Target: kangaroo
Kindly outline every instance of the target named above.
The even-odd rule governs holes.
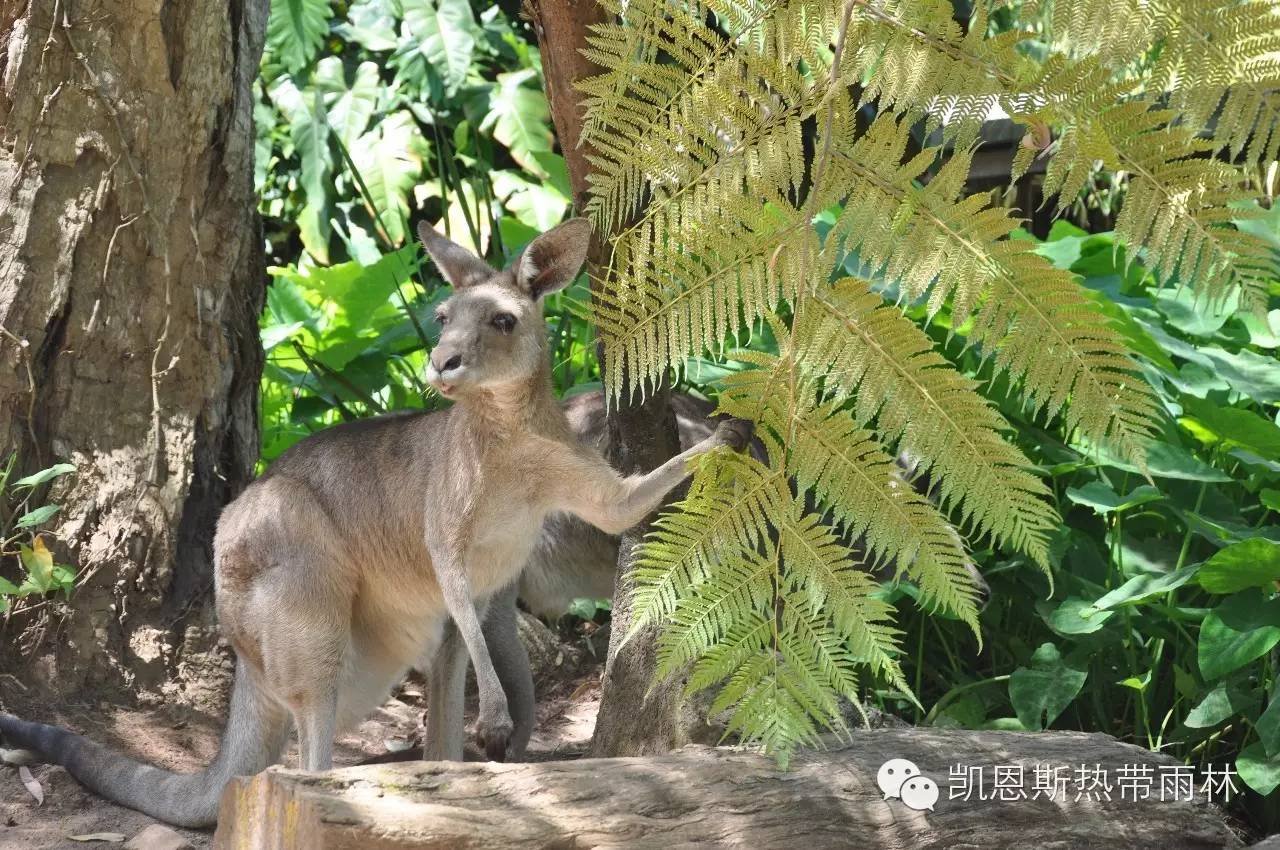
[[[546,516],[569,513],[608,533],[618,534],[655,510],[669,491],[686,478],[692,458],[721,446],[742,449],[750,437],[749,423],[725,421],[707,438],[649,473],[623,477],[575,437],[552,391],[542,298],[570,283],[584,263],[591,229],[584,219],[572,219],[534,239],[509,268],[499,271],[424,224],[418,230],[425,249],[455,293],[439,306],[440,340],[429,356],[426,379],[455,404],[446,411],[385,416],[331,427],[292,447],[223,511],[214,537],[215,599],[220,625],[238,656],[229,720],[215,761],[200,773],[178,774],[135,762],[67,730],[0,714],[0,737],[65,766],[83,785],[111,800],[180,826],[214,825],[222,788],[232,776],[253,774],[280,760],[293,725],[297,725],[301,766],[312,772],[331,768],[334,736],[376,708],[409,667],[431,658],[425,758],[459,760],[463,754],[462,685],[469,656],[481,694],[476,741],[491,759],[507,755],[513,729],[509,706],[481,630],[488,599],[515,580],[534,546]],[[457,652],[440,645],[450,619],[459,637]]]
[[[526,649],[519,638],[516,609],[517,596],[534,614],[551,620],[561,616],[576,597],[607,598],[613,595],[620,539],[573,516],[559,513],[547,516],[519,579],[492,598],[483,623],[484,638],[508,701],[513,724],[509,760],[522,761],[536,723],[536,701],[533,675]],[[577,395],[563,402],[564,413],[575,436],[590,450],[604,454],[608,444],[605,423],[606,402],[602,391]],[[719,424],[712,416],[714,404],[681,392],[670,396],[682,449],[690,449],[712,436]],[[442,655],[457,650],[458,632],[449,625]],[[755,439],[749,449],[763,461],[763,446]],[[428,672],[434,659],[426,658],[418,669]]]

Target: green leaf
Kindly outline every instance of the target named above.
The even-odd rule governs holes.
[[[311,290],[338,307],[339,313],[335,325],[349,327],[358,331],[365,330],[377,310],[387,305],[396,287],[408,280],[416,264],[417,246],[409,245],[396,252],[385,255],[370,267],[354,262],[344,263],[324,268],[312,267],[304,270],[284,269],[273,269],[272,274],[284,279],[293,285]],[[335,362],[325,358],[326,364],[335,369],[342,369],[347,362]],[[328,341],[330,349],[335,341],[331,327]],[[367,347],[367,340],[360,348]],[[352,358],[359,351],[352,351]]]
[[[74,586],[75,574],[73,568],[63,565],[55,565],[52,570],[51,574],[52,584],[54,588],[70,593]]]
[[[1280,400],[1280,369],[1273,354],[1263,355],[1247,350],[1231,353],[1217,347],[1210,346],[1199,349],[1200,353],[1210,360],[1215,371],[1235,390],[1261,404],[1274,404]]]
[[[469,2],[464,0],[403,0],[404,21],[410,33],[418,42],[418,49],[442,80],[446,96],[452,96],[464,82],[471,64],[478,31]]]
[[[0,597],[7,595],[16,595],[19,591],[18,587],[2,577],[0,577]]]
[[[1206,337],[1218,331],[1239,307],[1239,293],[1234,292],[1220,303],[1210,304],[1202,294],[1187,287],[1176,289],[1163,289],[1155,293],[1154,300],[1157,310],[1163,314],[1168,324],[1189,335]]]
[[[1074,596],[1066,599],[1045,618],[1047,625],[1060,635],[1069,636],[1091,634],[1101,629],[1114,612],[1100,609],[1083,599]]]
[[[1042,730],[1050,726],[1080,692],[1087,678],[1087,673],[1067,666],[1062,660],[1057,647],[1050,643],[1044,643],[1036,651],[1031,660],[1032,667],[1019,667],[1010,675],[1009,690],[1010,701],[1022,726],[1029,730]]]
[[[17,519],[15,524],[15,528],[22,529],[35,527],[45,522],[60,510],[60,505],[45,505],[26,513]]]
[[[349,152],[354,163],[369,192],[371,201],[392,244],[398,246],[404,242],[408,224],[409,207],[407,199],[408,193],[421,177],[426,144],[412,116],[408,112],[398,111],[379,122],[374,129],[364,135]]]
[[[1252,538],[1231,545],[1218,551],[1200,568],[1199,582],[1207,591],[1217,594],[1229,594],[1250,588],[1274,588],[1274,583],[1280,580],[1280,545],[1264,538]]]
[[[1280,511],[1280,490],[1267,488],[1260,491],[1259,496],[1261,503],[1271,510],[1276,511]]]
[[[1232,481],[1230,476],[1200,460],[1182,447],[1158,440],[1147,445],[1146,473],[1154,477],[1217,483]],[[1089,457],[1095,458],[1103,465],[1138,474],[1144,474],[1137,466],[1112,454],[1105,447],[1083,444],[1073,447]]]
[[[13,482],[11,489],[34,487],[76,470],[75,465],[68,463],[60,463]]]
[[[1262,317],[1257,316],[1250,312],[1241,313],[1238,317],[1249,335],[1250,344],[1258,347],[1272,349],[1280,347],[1280,309],[1274,309]]]
[[[329,21],[333,13],[328,0],[272,0],[267,27],[267,45],[270,51],[285,67],[290,73],[295,73],[305,67],[313,59],[328,33]]]
[[[334,29],[344,40],[356,42],[369,51],[385,51],[394,50],[397,45],[397,35],[396,30],[398,10],[394,0],[356,0],[348,10],[347,23],[337,25]]]
[[[1244,680],[1237,680],[1229,683],[1224,680],[1207,693],[1201,701],[1193,708],[1184,721],[1184,725],[1191,728],[1208,728],[1216,726],[1230,718],[1253,717],[1260,704],[1259,691]]]
[[[1268,460],[1280,460],[1280,426],[1249,411],[1231,407],[1225,407],[1196,398],[1184,398],[1183,403],[1184,410],[1215,434],[1221,440],[1243,447]],[[1275,366],[1280,371],[1280,362]]]
[[[1207,615],[1201,626],[1198,643],[1198,659],[1201,673],[1206,681],[1219,678],[1251,662],[1265,654],[1280,641],[1280,598],[1267,599],[1259,590],[1240,592],[1227,598]]]
[[[1080,488],[1068,487],[1066,494],[1071,501],[1091,508],[1099,515],[1122,512],[1139,505],[1163,499],[1163,493],[1149,485],[1141,485],[1127,495],[1122,497],[1101,481],[1093,481]]]
[[[293,322],[285,324],[271,324],[260,329],[260,339],[264,352],[269,352],[281,343],[290,339],[294,334],[305,326],[303,322]]]
[[[1255,722],[1255,728],[1268,756],[1280,756],[1280,686],[1274,689],[1268,705]]]
[[[481,125],[481,130],[491,131],[495,139],[508,148],[514,160],[527,170],[543,178],[551,176],[536,155],[551,152],[554,139],[550,129],[550,114],[544,94],[536,87],[537,76],[533,68],[498,75],[496,85],[490,96],[490,110]]]
[[[301,165],[301,185],[307,202],[298,217],[301,238],[308,252],[324,265],[329,261],[328,243],[330,228],[327,210],[332,182],[332,159],[330,150],[328,117],[323,108],[323,93],[318,89],[301,92],[289,77],[283,76],[272,84],[269,93],[272,101],[289,120],[289,136]]]
[[[1131,578],[1119,587],[1109,592],[1095,601],[1093,607],[1103,611],[1123,605],[1137,603],[1154,595],[1161,594],[1180,587],[1192,578],[1201,567],[1197,564],[1182,567],[1175,572],[1159,573],[1142,573]]]
[[[503,200],[505,206],[523,223],[540,232],[549,230],[561,221],[570,203],[570,198],[548,184],[531,183],[516,173],[505,171],[493,172],[493,186],[495,195]]]
[[[1095,290],[1082,288],[1082,292],[1088,297],[1098,311],[1106,315],[1109,320],[1108,324],[1123,336],[1129,348],[1136,354],[1141,355],[1167,372],[1176,372],[1177,366],[1165,351],[1156,341],[1124,308],[1113,301],[1105,294]]]
[[[377,64],[370,62],[363,62],[356,68],[354,81],[348,87],[342,62],[339,57],[331,56],[323,59],[317,64],[315,75],[316,86],[327,93],[326,101],[328,105],[327,117],[330,128],[348,149],[352,148],[366,129],[376,109],[380,84]]]
[[[1241,752],[1236,762],[1236,770],[1242,781],[1259,794],[1265,796],[1280,786],[1280,753],[1269,756],[1261,742],[1255,742]]]

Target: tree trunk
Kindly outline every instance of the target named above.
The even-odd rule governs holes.
[[[60,562],[76,567],[78,584],[69,609],[53,603],[11,615],[0,633],[0,665],[58,693],[104,683],[146,691],[177,673],[183,646],[210,643],[211,539],[218,511],[248,481],[258,454],[256,391],[263,359],[256,326],[264,292],[262,238],[253,189],[252,87],[262,48],[270,0],[0,0],[0,358],[0,452],[16,451],[23,471],[69,460],[78,472],[58,481],[46,500],[63,506],[45,537]],[[11,579],[19,568],[10,558],[0,568]]]
[[[627,579],[636,548],[651,525],[648,521],[622,535],[613,601],[612,628],[600,709],[592,746],[593,756],[631,756],[666,752],[695,740],[702,721],[683,696],[682,683],[676,678],[654,685],[656,630],[649,627],[623,646],[631,618],[631,586]],[[594,0],[534,0],[532,7],[552,117],[571,179],[575,207],[582,211],[588,198],[590,164],[580,140],[584,109],[575,82],[602,71],[581,54],[592,25],[609,20],[606,11]],[[640,402],[625,394],[619,404],[611,406],[607,419],[613,466],[625,474],[652,470],[679,452],[679,439],[669,399],[669,388],[665,383]],[[609,249],[605,233],[595,232],[587,266],[594,286],[601,285],[598,276],[608,265]]]
[[[1224,797],[1194,781],[1190,800],[1176,793],[1179,782],[1163,783],[1183,767],[1168,756],[1152,753],[1100,734],[967,732],[915,729],[858,733],[848,748],[804,755],[784,773],[765,756],[697,746],[667,756],[528,764],[424,763],[348,768],[321,775],[272,768],[254,778],[236,778],[224,794],[214,846],[219,850],[388,850],[395,848],[662,848],[726,847],[893,850],[1001,850],[1103,848],[1134,850],[1224,850],[1241,847],[1214,804]],[[891,758],[910,758],[937,787],[939,796],[931,813],[883,796],[876,779],[880,766]],[[1136,777],[1149,767],[1149,785],[1140,779],[1122,788],[1117,779],[1128,770]],[[999,766],[1002,778],[997,796],[993,779]],[[957,764],[967,769],[952,779],[951,768]]]

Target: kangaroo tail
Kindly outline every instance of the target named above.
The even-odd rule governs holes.
[[[181,774],[142,764],[60,727],[25,721],[0,712],[0,738],[13,745],[37,751],[51,761],[65,767],[78,781],[101,796],[161,820],[183,827],[207,827],[216,823],[220,797],[225,784],[234,776],[256,774],[281,758],[290,733],[289,713],[258,688],[242,665],[238,665],[229,718],[217,756],[210,766],[199,773]]]

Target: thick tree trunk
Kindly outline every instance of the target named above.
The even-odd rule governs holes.
[[[0,662],[11,672],[64,693],[95,682],[147,690],[175,674],[183,646],[210,642],[211,535],[219,508],[248,480],[258,453],[256,390],[262,363],[256,324],[264,291],[261,226],[254,209],[252,95],[270,0],[0,0],[0,363],[0,454],[16,451],[24,471],[68,460],[79,470],[56,484],[48,499],[63,506],[46,539],[60,560],[77,568],[78,586],[68,611],[49,605],[12,616],[0,632]],[[12,578],[18,565],[5,561],[0,571]]]
[[[215,842],[216,850],[391,850],[395,848],[662,848],[724,847],[891,850],[999,850],[1107,848],[1134,850],[1224,850],[1241,846],[1212,803],[1223,799],[1195,782],[1189,800],[1163,779],[1182,767],[1170,759],[1098,734],[963,732],[915,729],[858,733],[848,748],[806,755],[783,773],[765,756],[695,746],[667,756],[511,765],[484,763],[419,763],[351,768],[318,775],[273,768],[255,777],[234,780],[224,795]],[[880,765],[892,758],[911,759],[940,792],[932,812],[910,808],[900,799],[885,799],[876,781]],[[1121,774],[1140,775],[1148,767],[1150,784],[1117,785]],[[1066,780],[1036,782],[1037,768]],[[985,776],[984,787],[964,786],[957,780]],[[997,766],[1003,775],[998,794],[994,782]],[[953,765],[967,768],[952,780]]]
[[[613,599],[612,629],[600,710],[591,752],[597,756],[630,756],[665,752],[694,740],[702,722],[683,695],[682,683],[676,678],[654,685],[656,631],[650,627],[623,646],[631,618],[631,587],[627,580],[636,547],[650,526],[646,522],[623,535]],[[601,71],[581,53],[592,25],[609,19],[597,0],[535,0],[532,6],[552,116],[571,179],[576,208],[583,209],[588,196],[590,165],[580,139],[583,122],[582,99],[573,84]],[[621,403],[611,408],[607,419],[614,467],[627,474],[652,470],[679,452],[679,440],[670,403],[668,385],[662,385],[642,402],[624,395]],[[597,274],[608,265],[609,248],[603,233],[595,232],[588,268],[595,286],[601,285]]]

